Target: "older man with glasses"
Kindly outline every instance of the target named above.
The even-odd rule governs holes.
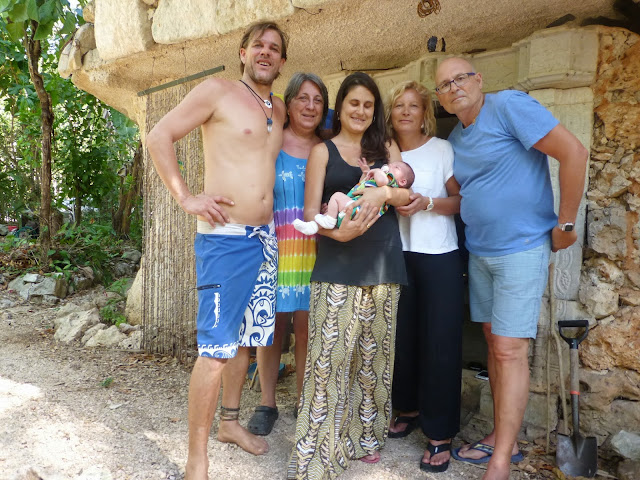
[[[440,64],[436,73],[436,92],[441,105],[460,120],[449,136],[454,152],[454,175],[461,187],[461,216],[466,226],[466,246],[469,251],[469,295],[472,321],[482,323],[488,347],[488,369],[494,409],[494,430],[482,440],[454,451],[453,456],[458,460],[473,463],[489,463],[483,480],[503,480],[509,478],[510,462],[522,460],[516,441],[528,399],[529,381],[528,353],[529,337],[535,339],[542,295],[546,285],[550,252],[569,247],[577,240],[574,225],[583,191],[588,153],[580,141],[555,119],[548,110],[527,94],[512,89],[489,95],[482,93],[482,76],[466,59],[448,58]],[[554,201],[547,159],[548,154],[559,162],[560,202],[558,216],[554,212]]]

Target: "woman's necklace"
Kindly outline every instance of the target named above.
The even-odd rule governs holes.
[[[269,109],[271,109],[271,114],[268,118],[266,112],[262,109],[264,115],[265,115],[267,127],[267,131],[269,134],[272,130],[272,126],[273,122],[272,119],[273,113],[272,94],[270,91],[269,100],[262,99],[262,97],[256,92],[247,84],[242,80],[240,80],[247,88],[258,102],[258,99],[263,102],[265,106]]]

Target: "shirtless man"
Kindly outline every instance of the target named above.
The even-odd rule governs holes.
[[[222,379],[224,385],[218,440],[236,444],[248,452],[258,455],[268,452],[268,445],[264,439],[254,436],[237,422],[241,392],[249,361],[249,346],[266,346],[272,344],[275,321],[275,288],[277,272],[277,245],[273,223],[273,192],[275,177],[275,160],[281,147],[285,108],[283,102],[270,94],[271,84],[283,68],[286,59],[287,37],[275,23],[263,22],[249,27],[242,38],[239,54],[241,62],[242,79],[238,81],[210,78],[197,85],[179,105],[162,118],[147,136],[147,146],[157,171],[173,197],[186,213],[198,216],[198,232],[195,243],[199,303],[198,320],[198,357],[191,375],[188,404],[189,448],[185,479],[190,480],[208,479],[207,442],[214,416]],[[190,192],[180,173],[173,144],[197,127],[202,127],[204,159],[204,192],[196,195]]]

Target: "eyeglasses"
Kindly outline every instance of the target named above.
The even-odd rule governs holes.
[[[455,83],[457,87],[461,87],[465,85],[468,81],[470,76],[477,75],[473,72],[467,72],[469,73],[464,73],[457,75],[454,79],[450,81],[444,82],[435,88],[436,93],[441,94],[448,93],[451,89],[451,84]]]

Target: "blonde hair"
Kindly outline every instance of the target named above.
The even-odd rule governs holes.
[[[390,92],[385,108],[385,117],[387,128],[391,137],[395,138],[396,136],[391,120],[391,111],[398,98],[408,90],[415,90],[421,98],[424,109],[424,114],[422,131],[424,135],[433,136],[436,131],[436,122],[434,110],[434,103],[430,91],[421,84],[415,81],[406,81],[399,84]]]

